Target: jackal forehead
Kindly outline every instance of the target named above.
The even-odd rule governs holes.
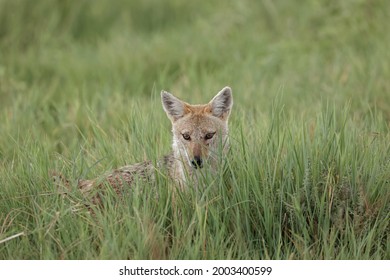
[[[174,126],[174,130],[181,133],[189,133],[191,134],[195,132],[206,134],[207,133],[213,133],[219,131],[225,131],[227,127],[227,124],[212,116],[207,116],[195,115],[189,114],[176,122]]]
[[[201,115],[210,114],[212,113],[212,109],[210,105],[208,104],[190,105],[192,104],[185,103],[185,112],[188,113],[195,115]]]

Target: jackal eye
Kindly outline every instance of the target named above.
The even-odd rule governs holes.
[[[207,140],[212,139],[215,133],[215,132],[211,133],[207,133],[205,136],[206,141]]]
[[[184,133],[183,135],[182,133],[183,138],[188,141],[192,139],[191,138],[189,134],[188,133]]]

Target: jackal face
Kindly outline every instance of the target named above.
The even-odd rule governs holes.
[[[191,105],[179,99],[166,91],[161,92],[162,103],[164,109],[172,123],[173,143],[173,149],[175,157],[179,158],[191,169],[197,169],[201,168],[206,164],[217,162],[221,150],[224,151],[223,147],[227,145],[228,129],[228,120],[233,103],[232,92],[229,87],[224,87],[208,104],[200,105]]]

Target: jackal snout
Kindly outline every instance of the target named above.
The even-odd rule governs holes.
[[[194,143],[189,145],[192,146],[192,155],[191,164],[195,169],[204,167],[203,166],[203,161],[202,157],[204,156],[204,152],[202,152],[202,150],[203,148],[201,143]]]
[[[193,160],[191,162],[192,166],[196,169],[198,168],[202,168],[203,166],[203,161],[201,157],[199,156],[194,156]]]

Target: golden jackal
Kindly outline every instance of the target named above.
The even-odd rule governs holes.
[[[172,152],[158,161],[156,166],[150,161],[135,164],[122,167],[111,172],[100,178],[92,180],[78,180],[78,186],[83,193],[88,192],[95,187],[107,184],[111,185],[118,194],[121,194],[126,186],[130,186],[136,178],[150,181],[154,180],[156,169],[163,170],[165,169],[169,177],[178,183],[181,188],[185,187],[187,178],[195,178],[196,172],[203,167],[215,170],[221,160],[221,156],[226,152],[228,145],[228,119],[233,105],[232,90],[228,87],[224,87],[209,103],[202,105],[191,105],[182,101],[166,91],[161,91],[161,98],[163,107],[172,124],[173,141],[172,148]],[[69,187],[69,182],[60,176],[60,181]]]

